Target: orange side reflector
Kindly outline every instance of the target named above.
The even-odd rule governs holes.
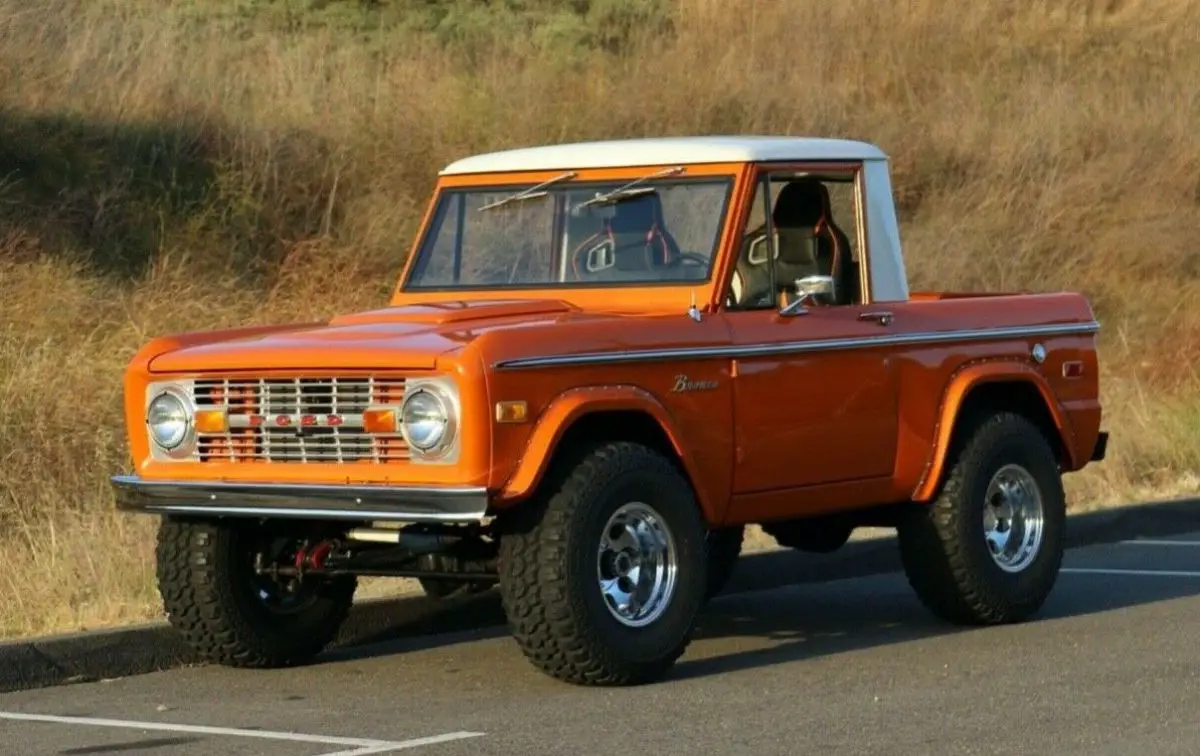
[[[526,402],[522,401],[504,401],[496,403],[496,421],[499,423],[520,423],[525,421],[528,416],[528,407]]]
[[[363,428],[366,433],[395,433],[397,429],[397,421],[396,408],[376,408],[365,410],[363,414]]]
[[[211,434],[218,433],[224,433],[227,429],[227,420],[226,413],[222,410],[200,410],[195,413],[194,418],[195,427],[198,432]]]

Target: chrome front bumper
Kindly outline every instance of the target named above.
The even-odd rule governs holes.
[[[488,504],[487,489],[471,487],[355,486],[273,484],[145,480],[135,476],[116,476],[111,479],[119,510],[146,513],[230,517],[380,521],[413,522],[476,522],[484,517]]]

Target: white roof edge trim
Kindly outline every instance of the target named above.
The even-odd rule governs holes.
[[[887,161],[887,155],[875,145],[860,141],[827,138],[772,136],[702,136],[698,137],[666,137],[583,142],[527,147],[469,156],[450,163],[440,171],[440,175],[623,167],[736,162],[786,161]]]

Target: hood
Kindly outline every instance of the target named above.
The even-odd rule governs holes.
[[[516,327],[569,316],[579,312],[574,306],[559,300],[492,300],[484,301],[430,303],[391,307],[335,317],[323,325],[280,329],[241,338],[222,338],[218,332],[212,340],[193,343],[157,356],[148,363],[151,372],[212,372],[251,369],[434,369],[438,357],[468,344],[487,331],[504,327]]]

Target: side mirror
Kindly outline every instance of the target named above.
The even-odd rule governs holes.
[[[835,290],[835,284],[833,276],[821,275],[813,275],[798,279],[794,283],[798,296],[803,299],[818,295],[833,295]]]
[[[786,316],[802,314],[807,312],[804,305],[815,297],[821,295],[835,295],[835,282],[833,276],[823,275],[812,275],[794,280],[796,299],[780,310],[779,315]]]

